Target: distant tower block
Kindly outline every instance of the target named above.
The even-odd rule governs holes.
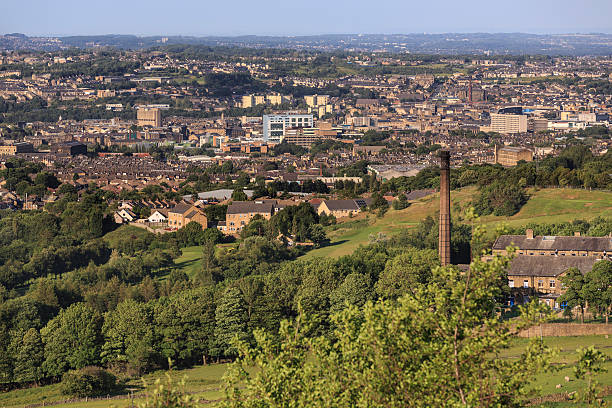
[[[450,210],[450,151],[440,151],[440,209],[439,232],[439,255],[442,267],[451,263],[451,251],[450,247],[451,239]]]

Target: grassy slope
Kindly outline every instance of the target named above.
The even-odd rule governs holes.
[[[138,238],[143,237],[151,233],[144,229],[128,225],[123,225],[115,230],[106,234],[103,239],[110,244],[114,244],[121,238],[125,238],[126,236],[130,236]]]
[[[480,220],[492,230],[500,223],[505,223],[511,226],[518,226],[533,222],[550,223],[554,222],[569,221],[576,219],[590,219],[600,216],[612,217],[612,192],[565,189],[543,189],[538,191],[530,190],[531,198],[520,212],[511,217],[503,217],[487,216]],[[338,257],[352,253],[358,246],[368,244],[370,235],[381,232],[387,235],[396,234],[400,229],[413,226],[428,215],[435,216],[439,206],[439,197],[437,194],[414,202],[409,208],[399,211],[390,210],[383,218],[376,218],[371,214],[361,214],[352,220],[364,219],[369,218],[368,226],[361,225],[356,228],[348,221],[346,229],[340,225],[328,233],[331,240],[331,245],[311,251],[304,256]],[[478,192],[473,186],[451,192],[452,212],[456,210],[456,205],[466,208],[471,200],[477,196]]]
[[[223,397],[221,376],[225,373],[226,364],[199,366],[186,370],[172,371],[171,375],[177,381],[186,376],[186,383],[185,390],[206,401],[217,401]],[[600,375],[596,378],[601,384],[612,385],[612,343],[603,336],[585,336],[581,337],[554,337],[544,338],[544,342],[560,351],[554,361],[557,365],[562,364],[574,364],[577,358],[576,348],[594,345],[607,354],[610,359],[606,364],[608,372]],[[44,401],[48,403],[67,399],[60,393],[58,384],[42,387],[13,391],[6,393],[0,393],[0,407],[21,407],[27,404],[38,403]],[[584,382],[574,380],[571,366],[553,372],[541,375],[536,381],[534,385],[542,390],[532,396],[545,395],[575,391],[584,387]],[[113,406],[118,407],[129,407],[129,399],[117,399],[109,401],[96,401],[57,405],[55,407],[84,407],[93,408]],[[502,353],[502,358],[517,358],[527,343],[528,339],[516,339],[513,345]],[[142,393],[144,389],[142,380],[135,379],[128,382],[127,388],[133,387],[140,390],[135,393]],[[161,371],[150,374],[145,377],[147,384],[152,385],[156,378],[164,377],[165,372]],[[567,404],[548,404],[549,407],[561,407]],[[564,376],[571,377],[571,382],[565,382]],[[561,390],[556,388],[556,384],[562,384]],[[214,406],[214,402],[203,406]],[[142,400],[136,399],[136,404]]]
[[[190,247],[182,248],[182,255],[174,260],[175,266],[179,269],[186,273],[189,277],[193,277],[201,268],[202,262],[202,248],[199,246],[194,246]]]

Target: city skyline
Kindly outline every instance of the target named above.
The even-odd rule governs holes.
[[[347,34],[476,33],[511,33],[516,32],[540,34],[581,33],[612,33],[612,22],[606,17],[612,14],[612,3],[601,0],[583,1],[579,7],[568,0],[531,2],[523,0],[494,5],[481,0],[470,0],[462,2],[412,3],[389,0],[381,2],[351,1],[341,0],[330,4],[321,0],[316,0],[306,3],[283,3],[275,1],[250,2],[237,1],[229,8],[226,3],[183,0],[172,4],[158,0],[125,2],[110,0],[103,4],[83,4],[74,0],[61,0],[51,3],[39,0],[18,3],[8,2],[0,5],[0,26],[3,33],[17,32],[37,36],[96,35],[108,34],[209,36],[270,35],[286,36],[328,34]]]

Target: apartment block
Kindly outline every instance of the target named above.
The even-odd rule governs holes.
[[[523,133],[527,132],[527,115],[501,114],[491,114],[491,131],[503,134],[510,134]]]

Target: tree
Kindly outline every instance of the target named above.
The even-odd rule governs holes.
[[[311,241],[318,247],[319,246],[328,240],[326,233],[322,225],[320,224],[312,224],[309,229],[309,233]]]
[[[100,363],[102,339],[101,333],[102,319],[100,315],[89,306],[83,303],[76,303],[67,308],[60,311],[59,315],[52,319],[41,331],[41,335],[45,348],[45,360],[42,365],[45,374],[51,377],[59,377],[65,372],[71,369],[77,369]]]
[[[243,341],[248,338],[247,328],[248,320],[245,304],[239,289],[235,287],[230,287],[225,292],[219,301],[215,313],[215,328],[214,332],[217,346],[218,355],[227,356],[236,356],[237,350],[234,345],[234,337]]]
[[[215,307],[212,289],[203,287],[176,293],[170,297],[167,302],[161,302],[156,309],[155,321],[157,330],[159,348],[163,357],[174,361],[183,366],[205,361],[207,356],[211,355],[210,350],[213,340],[215,325]]]
[[[284,321],[281,325],[279,342],[261,330],[255,332],[256,347],[239,344],[240,357],[231,367],[227,378],[225,407],[255,407],[302,406],[317,407],[340,406],[394,407],[465,406],[520,406],[522,397],[528,395],[530,382],[539,373],[549,367],[551,352],[537,339],[530,342],[525,352],[516,359],[502,359],[497,356],[508,347],[519,331],[541,322],[540,313],[546,314],[546,309],[535,301],[521,309],[521,316],[512,322],[496,317],[496,299],[500,294],[498,282],[504,275],[509,259],[497,257],[487,263],[474,261],[466,275],[451,267],[433,269],[430,283],[417,288],[414,294],[402,296],[398,301],[382,300],[375,303],[369,302],[362,308],[351,306],[331,318],[336,328],[328,337],[306,337],[313,320],[302,313],[294,323]]]
[[[410,204],[406,197],[405,193],[401,193],[396,200],[393,201],[392,205],[394,210],[402,210],[410,206]]]
[[[576,268],[569,268],[561,278],[562,283],[565,285],[566,289],[565,293],[558,299],[562,302],[567,302],[567,306],[572,309],[576,307],[580,307],[581,315],[581,322],[584,323],[584,310],[586,301],[584,297],[583,289],[584,281],[584,275]]]
[[[61,390],[63,394],[78,397],[85,397],[109,394],[115,387],[116,383],[116,377],[102,368],[90,366],[77,370],[70,371],[64,374],[61,385]]]
[[[585,299],[589,304],[589,306],[598,310],[604,316],[607,324],[612,307],[612,262],[608,260],[603,260],[596,263],[593,267],[585,276],[582,292]]]
[[[585,389],[579,392],[576,398],[578,402],[583,402],[591,406],[607,406],[600,395],[601,390],[598,383],[592,379],[596,374],[608,371],[603,366],[607,359],[606,355],[592,346],[578,349],[579,358],[574,368],[574,374],[577,379],[586,379],[587,385]]]
[[[247,201],[248,199],[248,197],[245,192],[241,189],[237,189],[233,191],[231,198],[232,201]]]
[[[42,377],[42,371],[41,367],[44,359],[44,352],[42,340],[38,331],[34,328],[30,328],[23,336],[17,348],[14,363],[14,379],[18,382],[33,382],[37,383]]]
[[[101,356],[104,363],[108,366],[125,367],[138,374],[154,366],[156,358],[154,331],[153,314],[149,306],[130,300],[125,300],[106,315],[102,329],[104,340]]]
[[[369,204],[369,209],[373,210],[378,209],[384,208],[388,208],[388,203],[382,195],[382,194],[378,192],[374,192],[372,196],[372,201],[370,205]]]
[[[346,276],[344,280],[330,295],[331,311],[332,313],[337,312],[343,309],[348,305],[353,305],[361,308],[365,303],[374,299],[374,293],[370,276],[366,274],[362,274],[354,272]]]
[[[396,256],[392,259],[388,261],[375,286],[378,295],[387,298],[397,298],[413,291],[420,285],[426,284],[430,281],[432,269],[439,264],[438,254],[434,250],[428,249],[421,250],[413,248],[407,248],[404,252]]]

